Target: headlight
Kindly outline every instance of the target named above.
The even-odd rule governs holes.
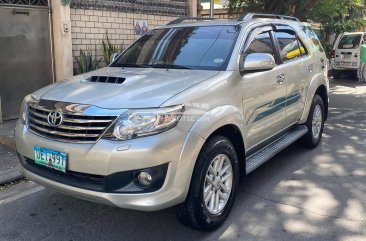
[[[26,124],[27,120],[28,102],[33,101],[35,101],[34,97],[31,95],[27,95],[24,99],[21,106],[20,111],[20,116],[19,114],[22,123],[25,124]]]
[[[184,106],[182,105],[177,106],[162,108],[131,110],[119,116],[114,125],[110,129],[105,136],[106,138],[120,140],[125,140],[137,138],[139,137],[157,134],[165,131],[173,127],[178,123],[181,116],[184,110]]]

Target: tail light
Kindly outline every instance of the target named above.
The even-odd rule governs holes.
[[[335,50],[332,50],[331,53],[331,58],[335,58]]]

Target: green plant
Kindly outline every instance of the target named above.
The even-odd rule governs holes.
[[[106,33],[106,38],[102,40],[102,46],[101,50],[103,54],[103,58],[107,65],[109,65],[111,61],[111,58],[114,53],[118,53],[122,52],[122,45],[119,47],[115,45],[112,45],[109,38],[107,31]]]
[[[82,50],[80,50],[79,55],[78,57],[75,57],[75,61],[77,65],[76,73],[79,74],[89,72],[98,68],[102,58],[97,59],[96,53],[93,54],[90,50],[90,52],[85,52]]]

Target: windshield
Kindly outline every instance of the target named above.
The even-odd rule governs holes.
[[[149,32],[143,36],[126,50],[119,57],[111,66],[114,67],[141,67],[164,68],[187,69],[212,70],[222,70],[226,69],[227,65],[240,30],[240,26],[203,26],[199,27],[181,27],[157,29]]]
[[[356,34],[354,35],[347,35],[343,36],[338,46],[339,49],[354,49],[359,47],[362,35],[360,34]]]

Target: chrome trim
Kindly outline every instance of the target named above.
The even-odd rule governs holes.
[[[33,111],[32,109],[28,108],[28,112],[31,112],[31,114],[36,116],[47,120],[47,115],[43,115]],[[46,124],[48,125],[47,121]]]
[[[102,127],[87,127],[71,126],[61,125],[59,126],[58,127],[58,128],[68,130],[103,130],[106,128]],[[42,125],[48,125],[48,123],[37,119],[33,119],[32,121]]]
[[[41,131],[44,132],[48,132],[48,133],[62,136],[69,137],[89,137],[94,138],[92,137],[97,137],[100,135],[98,134],[81,134],[69,133],[65,133],[57,131],[47,130],[49,129],[39,127],[33,124],[29,123],[29,127],[30,125],[31,127]]]
[[[63,114],[68,115],[80,115],[85,116],[83,115],[92,116],[118,116],[127,111],[127,109],[104,109],[96,106],[85,104],[79,104],[63,102],[47,100],[42,99],[37,102],[37,101],[28,102],[27,104],[32,107],[34,106],[35,107],[40,108],[45,111],[56,110],[61,111]]]
[[[39,136],[49,139],[63,142],[84,143],[95,143],[104,135],[113,124],[120,114],[125,113],[126,109],[118,110],[114,109],[110,110],[100,108],[95,106],[60,102],[45,100],[31,101],[27,103],[27,129],[31,132]],[[63,122],[60,126],[50,126],[47,120],[48,114],[53,111],[57,111],[63,114],[64,117]]]
[[[113,121],[114,120],[86,120],[76,119],[64,118],[63,120],[64,122],[75,123],[109,123]],[[66,113],[65,115],[67,115]]]

